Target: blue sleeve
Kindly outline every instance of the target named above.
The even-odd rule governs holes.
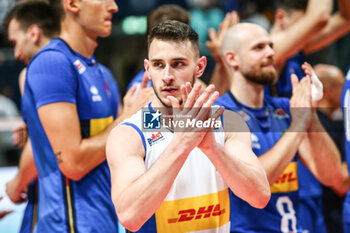
[[[56,51],[45,51],[37,56],[30,64],[28,67],[27,76],[27,83],[32,91],[36,104],[36,108],[52,103],[59,102],[68,102],[76,104],[77,77],[74,68],[66,56],[60,52]]]

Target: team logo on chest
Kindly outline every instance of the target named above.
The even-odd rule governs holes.
[[[102,97],[99,95],[99,91],[98,90],[95,86],[91,86],[90,89],[90,91],[92,95],[92,101],[94,102],[98,102],[102,101]]]
[[[85,67],[79,59],[77,59],[74,63],[74,64],[77,68],[80,75],[81,74],[87,69]]]
[[[154,145],[154,144],[159,142],[165,139],[164,138],[164,137],[161,132],[156,133],[152,134],[153,135],[149,138],[147,138],[147,140],[150,146]]]
[[[272,113],[275,118],[281,119],[285,119],[289,118],[289,116],[285,111],[283,108],[279,108],[279,109],[274,110]]]

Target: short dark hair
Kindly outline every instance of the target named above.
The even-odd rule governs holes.
[[[60,13],[53,7],[47,3],[43,1],[36,0],[24,1],[16,3],[10,11],[6,15],[3,22],[3,28],[6,34],[8,31],[9,23],[14,19],[20,23],[21,28],[25,31],[32,25],[35,24],[39,26],[43,32],[44,36],[48,37],[52,37],[57,36],[60,32],[61,26]]]
[[[159,40],[178,42],[183,42],[188,40],[191,42],[194,49],[199,56],[199,48],[198,41],[199,37],[192,27],[187,24],[174,20],[168,20],[166,21],[162,22],[153,28],[148,36],[148,50],[154,38],[155,39],[161,39]]]
[[[48,1],[51,6],[60,14],[60,16],[61,22],[65,17],[65,13],[63,5],[63,1],[61,0],[45,0]]]
[[[308,0],[276,0],[276,9],[281,9],[289,13],[293,10],[300,10],[305,11],[308,3]]]
[[[173,4],[165,4],[158,7],[149,13],[147,17],[147,34],[149,34],[150,33],[152,28],[162,22],[168,20],[176,20],[186,24],[189,24],[190,20],[190,16],[188,12],[183,8],[177,5]]]

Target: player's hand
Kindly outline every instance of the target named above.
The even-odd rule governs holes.
[[[0,210],[0,219],[13,212],[13,210]],[[0,196],[0,200],[4,199],[2,198],[4,197]]]
[[[147,88],[148,78],[146,73],[145,71],[145,76],[144,74],[143,79],[139,89],[137,90],[136,84],[135,84],[130,88],[126,94],[123,99],[124,105],[123,113],[126,118],[131,116],[148,103],[152,100],[153,96],[153,90],[151,87]]]
[[[222,45],[223,39],[227,30],[231,27],[239,22],[239,18],[237,12],[233,11],[226,14],[224,19],[220,24],[218,32],[216,32],[214,28],[210,28],[208,31],[210,41],[205,42],[207,46],[210,50],[213,58],[217,61],[223,56],[222,53]]]
[[[200,93],[201,87],[201,83],[196,83],[192,88],[190,83],[188,81],[186,84],[181,86],[181,90],[183,103],[183,106],[180,106],[179,101],[175,97],[171,96],[167,97],[172,104],[173,112],[173,121],[179,121],[188,120],[192,122],[201,122],[200,124],[208,120],[211,121],[215,121],[222,113],[222,111],[217,111],[213,113],[211,107],[220,95],[215,89],[215,85],[209,85],[201,95]],[[199,145],[206,134],[211,127],[198,127],[197,123],[194,126],[180,127],[178,123],[174,129],[174,136],[179,136],[183,145],[193,148]]]
[[[12,135],[13,145],[20,148],[23,148],[27,140],[27,127],[25,123],[24,122],[20,122],[22,123],[15,127],[14,127],[12,131]]]
[[[306,62],[303,63],[302,68],[307,76],[311,79],[311,87],[312,105],[313,109],[316,109],[317,107],[318,102],[322,99],[323,95],[323,85],[322,83],[317,76],[314,70],[310,64]]]
[[[310,126],[313,112],[312,113],[311,85],[311,81],[309,76],[305,77],[299,81],[297,76],[294,74],[292,74],[291,78],[293,89],[293,94],[290,101],[290,110],[292,118],[290,129],[301,132],[306,132],[309,127]]]
[[[6,192],[8,196],[13,203],[21,203],[26,201],[27,199],[27,190],[21,190],[19,187],[18,181],[18,177],[17,176],[11,180],[7,183],[6,184]]]

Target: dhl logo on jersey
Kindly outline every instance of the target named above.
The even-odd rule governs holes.
[[[168,223],[172,223],[188,221],[200,219],[203,217],[203,218],[207,218],[213,216],[218,216],[225,213],[225,209],[221,209],[220,206],[220,204],[216,204],[214,209],[214,205],[204,206],[200,207],[198,210],[194,209],[181,210],[178,212],[179,218],[176,218],[168,219]]]
[[[156,216],[157,232],[177,233],[184,232],[190,232],[211,229],[217,228],[229,222],[229,200],[228,189],[215,193],[201,196],[170,201],[165,201],[156,212]]]
[[[270,186],[271,192],[272,193],[281,193],[288,192],[297,191],[299,187],[298,185],[297,170],[297,162],[291,162],[283,172],[279,178]]]

